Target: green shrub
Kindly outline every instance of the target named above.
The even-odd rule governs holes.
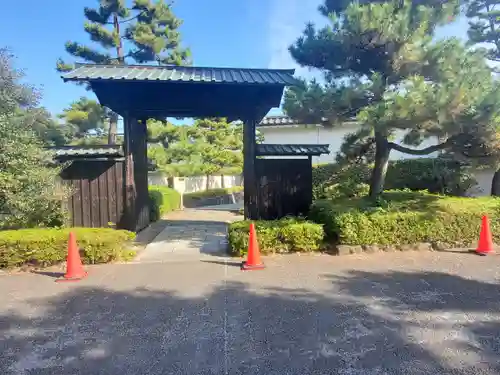
[[[452,160],[440,158],[420,158],[416,159],[411,159],[391,161],[386,177],[385,188],[387,190],[408,188],[415,191],[422,190],[427,190],[432,193],[456,196],[464,196],[469,189],[477,184],[477,182],[467,168],[458,162]]]
[[[409,189],[415,191],[426,190],[430,192],[455,196],[463,196],[469,189],[477,184],[468,168],[455,161],[442,158],[420,158],[390,161],[384,186],[385,190]],[[336,164],[326,164],[313,167],[313,199],[327,199],[343,197],[359,197],[368,194],[372,166],[364,164],[341,168]]]
[[[180,208],[181,200],[180,193],[173,189],[163,186],[151,185],[153,186],[149,186],[150,208],[150,220],[153,222],[158,220],[162,217],[167,213]]]
[[[108,228],[67,228],[63,229],[47,228],[38,228],[36,229],[28,229],[0,231],[0,268],[7,268],[20,266],[26,264],[40,266],[47,266],[59,263],[66,259],[69,233],[72,230],[75,234],[83,262],[88,264],[105,263],[117,260],[127,260],[134,256],[134,252],[128,248],[129,242],[135,237],[134,233],[122,230],[116,230]]]
[[[227,188],[219,188],[206,190],[197,192],[189,193],[184,194],[184,198],[190,199],[194,199],[210,198],[222,196],[243,191],[243,187],[241,186],[233,186],[235,187]]]
[[[294,252],[309,252],[319,250],[323,240],[324,234],[323,228],[319,225],[311,222],[300,219],[293,219],[287,218],[274,221],[255,221],[255,226],[260,250],[262,254]],[[232,255],[237,256],[244,256],[247,252],[250,221],[245,220],[230,224],[228,234],[229,250]]]
[[[477,242],[481,221],[481,217],[484,213],[489,215],[495,242],[500,242],[500,199],[491,197],[473,198],[450,197],[439,195],[434,195],[427,192],[397,191],[386,191],[375,204],[366,198],[359,198],[336,200],[320,200],[313,203],[308,217],[315,222],[323,225],[328,240],[338,244],[355,245],[380,245],[393,244],[397,245],[412,244],[421,242],[442,243],[451,246],[471,246]]]

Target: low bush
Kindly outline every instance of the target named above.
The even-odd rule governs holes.
[[[387,172],[385,186],[385,190],[402,189],[409,189],[414,191],[427,190],[431,193],[442,194],[454,196],[464,196],[468,190],[477,184],[477,182],[467,167],[456,161],[442,158],[419,158],[415,159],[410,159],[391,161]]]
[[[305,252],[318,251],[323,241],[324,233],[322,226],[305,220],[288,218],[274,221],[255,221],[255,226],[260,250],[262,254],[295,252]],[[233,223],[229,226],[228,237],[230,255],[237,256],[244,256],[247,252],[250,221],[245,220]]]
[[[184,198],[191,199],[196,200],[194,199],[212,198],[226,195],[243,191],[243,187],[241,186],[233,186],[235,187],[227,188],[219,188],[206,190],[197,192],[189,193],[184,194]]]
[[[80,254],[83,262],[88,264],[105,263],[117,260],[127,260],[134,256],[134,252],[128,247],[130,243],[135,237],[134,233],[122,230],[116,230],[109,228],[68,228],[64,229],[46,228],[39,228],[35,229],[28,229],[0,231],[0,268],[10,268],[24,265],[47,266],[63,262],[66,258],[69,232],[74,231],[80,250]]]
[[[477,198],[450,197],[439,195],[434,195],[427,192],[397,191],[386,191],[376,203],[366,198],[361,198],[330,200],[319,200],[313,203],[308,218],[323,225],[328,240],[338,244],[353,245],[385,245],[392,244],[396,245],[413,244],[421,242],[440,243],[455,247],[470,246],[477,242],[482,215],[487,214],[491,217],[492,232],[496,243],[500,242],[500,198],[487,197]]]
[[[163,186],[151,185],[153,186],[149,186],[150,208],[150,220],[153,222],[158,220],[167,213],[180,208],[181,200],[181,195],[176,190]]]
[[[467,167],[455,161],[442,158],[419,158],[391,161],[389,165],[384,186],[385,190],[409,189],[414,191],[425,190],[434,193],[456,196],[464,196],[467,191],[477,183]],[[369,188],[372,166],[367,164],[357,165],[342,168],[336,164],[324,164],[313,167],[313,199],[329,199],[343,197],[351,198],[366,195]]]

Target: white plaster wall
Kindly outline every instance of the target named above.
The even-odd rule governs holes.
[[[477,186],[468,191],[468,195],[473,196],[489,196],[491,191],[491,186],[494,173],[494,169],[482,169],[480,170],[473,171],[474,176],[477,181]]]
[[[347,125],[341,128],[329,128],[313,125],[292,125],[290,126],[262,126],[258,128],[264,139],[263,143],[272,144],[329,144],[330,154],[317,157],[313,157],[313,164],[333,162],[337,153],[340,149],[343,139],[346,134],[356,131],[356,125]],[[415,156],[401,153],[393,150],[391,153],[391,160],[414,158],[419,158],[423,156]],[[417,148],[420,149],[431,145],[436,144],[437,140],[428,139]],[[404,135],[403,130],[396,133],[395,142],[402,144],[402,139]],[[436,152],[422,157],[430,157],[437,156]]]
[[[188,193],[202,191],[206,189],[207,176],[193,176],[182,178],[177,177],[173,178],[174,188],[181,193]],[[160,172],[148,172],[148,183],[151,185],[157,185],[168,186],[168,179]],[[239,175],[233,175],[231,176],[224,176],[224,187],[229,188],[242,185],[242,177]],[[214,176],[209,176],[209,189],[222,188],[222,176],[218,175]]]

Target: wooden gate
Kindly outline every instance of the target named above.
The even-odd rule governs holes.
[[[107,161],[85,161],[74,161],[66,168],[61,173],[62,180],[72,188],[72,195],[68,198],[67,207],[70,213],[71,221],[71,226],[80,227],[108,227],[110,222],[119,226],[123,218],[124,209],[123,194],[123,162],[111,160]]]
[[[258,204],[259,218],[265,220],[272,220],[281,218],[290,215],[297,216],[306,215],[312,202],[312,168],[310,159],[256,159],[255,163],[257,184],[258,184]]]

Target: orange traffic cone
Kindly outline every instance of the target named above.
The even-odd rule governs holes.
[[[260,252],[254,225],[252,222],[250,225],[249,241],[247,261],[242,263],[241,270],[261,270],[265,268],[265,267],[260,258]]]
[[[70,231],[69,238],[68,246],[67,265],[67,271],[63,278],[56,280],[57,282],[72,281],[77,281],[82,279],[87,276],[87,272],[83,268],[83,266],[80,257],[79,251],[74,233]]]
[[[490,229],[488,216],[484,215],[482,218],[482,222],[478,246],[475,252],[479,255],[486,255],[494,251],[493,247],[494,247],[491,233]]]

